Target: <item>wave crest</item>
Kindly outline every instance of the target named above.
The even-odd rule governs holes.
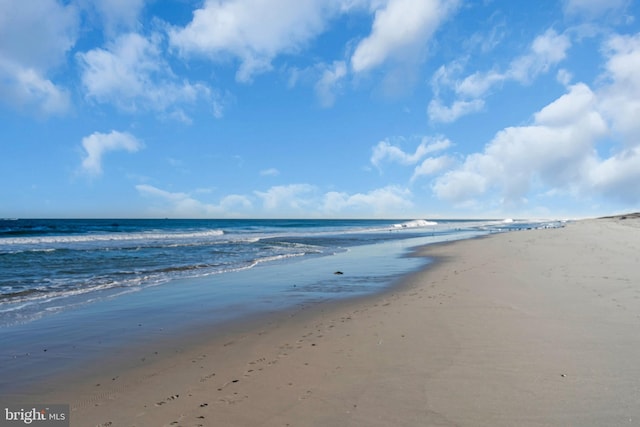
[[[109,241],[132,241],[139,240],[152,241],[175,240],[204,238],[204,239],[223,235],[225,231],[216,229],[210,230],[193,232],[177,233],[143,232],[137,233],[115,233],[72,235],[42,236],[36,237],[24,237],[6,238],[0,239],[0,245],[18,245],[41,244],[72,243],[102,242]]]
[[[417,228],[433,226],[439,224],[436,222],[430,221],[422,219],[415,219],[417,220],[413,220],[402,223],[396,224],[393,225],[394,228]]]

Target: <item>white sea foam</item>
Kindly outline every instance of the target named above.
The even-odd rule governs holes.
[[[271,256],[265,257],[258,259],[255,261],[255,265],[262,263],[271,262],[297,257],[306,255],[304,254],[306,253],[289,253],[291,254],[286,254]]]
[[[111,281],[107,283],[96,284],[79,288],[78,287],[62,289],[49,290],[41,293],[36,292],[21,296],[10,297],[3,301],[0,301],[0,313],[15,311],[34,304],[49,304],[54,301],[105,291],[116,289],[123,289],[123,290],[140,288],[140,284],[148,287],[168,282],[171,278],[158,276],[153,279],[148,276],[142,278],[138,278],[126,281]]]
[[[175,233],[144,232],[134,233],[115,233],[93,234],[71,235],[40,236],[36,237],[24,237],[6,238],[0,239],[0,245],[22,245],[45,244],[70,243],[105,242],[112,241],[158,241],[196,239],[207,239],[224,235],[224,230],[209,230],[193,232]]]
[[[393,225],[394,228],[417,228],[433,226],[438,225],[438,223],[437,222],[429,221],[422,219],[415,219],[417,220],[413,220],[402,223],[396,224]]]

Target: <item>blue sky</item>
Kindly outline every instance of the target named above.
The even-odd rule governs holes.
[[[505,0],[101,0],[0,1],[0,217],[387,217],[426,218],[449,217],[563,217],[592,216],[640,209],[640,5],[630,0],[542,0],[537,2]]]

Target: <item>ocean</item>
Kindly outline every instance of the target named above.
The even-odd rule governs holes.
[[[166,335],[183,330],[308,303],[375,293],[386,288],[397,278],[426,264],[428,260],[409,256],[411,248],[421,245],[522,229],[562,226],[563,222],[516,220],[370,220],[214,219],[208,220],[145,219],[0,219],[0,341],[0,375],[10,386],[18,371],[31,369],[39,364],[49,364],[56,353],[58,363],[71,365],[76,354],[105,353],[133,341]],[[46,356],[41,353],[43,346],[51,350]]]

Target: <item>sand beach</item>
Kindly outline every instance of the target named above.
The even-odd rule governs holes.
[[[143,348],[127,363],[106,364],[62,382],[36,399],[71,404],[71,426],[611,426],[640,425],[640,219],[628,216],[574,222],[558,229],[521,231],[419,248],[417,255],[434,258],[435,262],[378,295],[299,308],[229,326],[224,332],[203,329],[171,342]]]

